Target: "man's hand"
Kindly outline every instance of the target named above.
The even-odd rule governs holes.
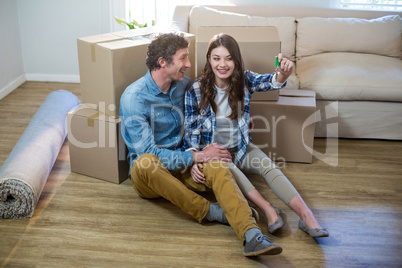
[[[204,183],[205,179],[205,175],[199,170],[202,170],[203,166],[202,164],[194,164],[192,167],[190,172],[193,179],[196,183]]]
[[[226,148],[222,146],[217,145],[217,143],[213,143],[206,146],[203,151],[195,152],[193,152],[193,163],[203,163],[208,162],[212,160],[221,160],[227,162],[231,162],[232,159],[230,154]]]

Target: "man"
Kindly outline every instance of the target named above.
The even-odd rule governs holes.
[[[278,254],[282,252],[282,248],[278,245],[269,241],[261,232],[252,216],[252,212],[224,161],[232,161],[229,152],[223,147],[213,144],[198,152],[181,150],[184,107],[184,97],[185,89],[190,80],[184,74],[185,70],[191,67],[188,57],[188,41],[182,34],[168,33],[157,36],[148,47],[146,63],[149,69],[146,75],[127,87],[121,98],[120,113],[122,121],[122,135],[129,149],[130,173],[132,185],[141,198],[165,198],[199,221],[206,220],[230,224],[238,236],[245,244],[244,256],[255,256],[263,254]],[[204,183],[197,183],[192,179],[189,168],[194,163],[203,163]],[[213,204],[195,192],[212,190],[218,202]]]

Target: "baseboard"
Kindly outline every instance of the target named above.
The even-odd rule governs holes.
[[[26,78],[24,74],[22,75],[21,75],[13,81],[9,83],[9,84],[4,87],[0,89],[0,100],[2,99],[10,93],[21,85],[26,81]]]
[[[26,80],[28,81],[32,81],[51,82],[55,82],[74,83],[80,83],[80,76],[78,75],[61,75],[41,74],[25,74]]]

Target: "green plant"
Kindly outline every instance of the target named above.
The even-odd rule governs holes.
[[[138,23],[137,21],[133,20],[131,22],[127,22],[126,20],[119,18],[115,16],[115,20],[120,24],[122,25],[126,25],[129,29],[133,29],[140,28],[148,27],[147,23],[143,24]],[[154,26],[155,25],[155,21],[153,19],[151,23],[152,25],[150,26]],[[131,21],[131,18],[130,19]]]

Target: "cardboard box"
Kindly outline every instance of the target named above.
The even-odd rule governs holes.
[[[279,99],[279,90],[270,90],[272,91],[262,92],[256,92],[253,94],[252,95],[252,100],[258,101],[256,100],[265,101],[274,101]]]
[[[174,31],[168,28],[163,28],[154,26],[143,28],[79,38],[77,41],[82,99],[82,103],[88,103],[97,105],[99,111],[108,115],[118,117],[119,113],[120,98],[127,86],[146,74],[148,70],[145,61],[148,46],[151,42],[153,37],[158,33]],[[195,65],[195,35],[184,33],[189,40],[190,62]],[[192,81],[195,77],[195,67],[186,70],[186,74]]]
[[[297,90],[281,89],[279,93],[279,99],[276,101],[251,101],[250,111],[255,123],[255,129],[251,131],[252,143],[256,145],[270,157],[273,161],[284,161],[293,162],[312,163],[312,154],[314,139],[316,102],[315,101],[315,92],[307,90]]]
[[[68,132],[71,171],[93,177],[119,184],[128,178],[129,168],[127,157],[128,152],[120,131],[120,118],[110,117],[101,113],[92,106],[82,104],[79,108],[67,114]]]
[[[271,73],[275,72],[275,57],[281,52],[281,43],[279,37],[278,32],[276,27],[254,26],[253,27],[221,26],[201,26],[197,28],[196,35],[196,48],[197,52],[196,61],[197,61],[196,70],[197,77],[201,75],[201,72],[206,62],[206,54],[209,42],[215,34],[225,33],[235,38],[239,45],[242,55],[245,67],[247,69],[260,74]],[[254,94],[253,98],[263,100],[278,100],[279,95],[277,91],[271,91],[267,92],[261,92]]]

